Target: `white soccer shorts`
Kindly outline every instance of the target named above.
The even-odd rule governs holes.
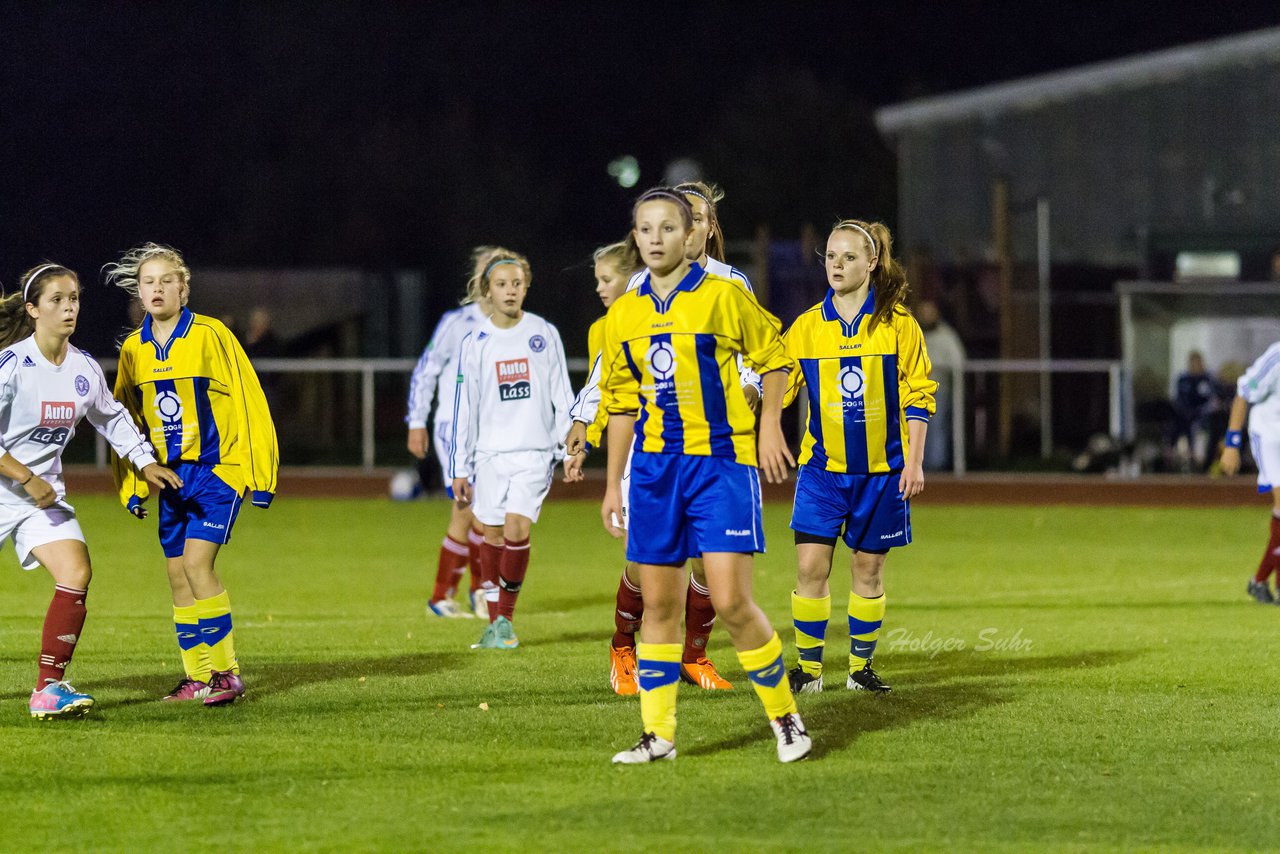
[[[21,566],[25,570],[32,570],[40,565],[31,550],[46,544],[61,540],[76,540],[84,543],[84,537],[72,507],[61,501],[43,510],[30,505],[0,505],[0,545],[12,537]]]
[[[1258,492],[1269,492],[1275,486],[1280,486],[1277,482],[1280,478],[1280,434],[1273,430],[1259,432],[1250,430],[1249,437],[1252,451],[1258,470]]]
[[[475,516],[483,525],[502,526],[507,514],[523,515],[536,523],[543,502],[548,494],[556,465],[552,451],[517,451],[486,455],[477,455],[475,465],[474,499],[473,510]]]

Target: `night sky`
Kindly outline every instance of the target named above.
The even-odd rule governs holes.
[[[0,7],[0,282],[11,288],[21,270],[45,257],[62,260],[96,283],[98,267],[121,249],[150,238],[180,247],[194,266],[356,265],[375,269],[418,267],[435,279],[459,276],[470,244],[499,241],[532,255],[537,277],[553,278],[596,245],[622,237],[635,190],[659,181],[669,160],[691,156],[729,190],[722,215],[733,237],[766,222],[777,235],[845,213],[893,218],[894,164],[871,126],[870,110],[881,105],[1280,24],[1280,3],[1172,3],[1143,3],[1060,3],[476,4],[454,11],[432,10],[444,4],[7,3]],[[624,153],[640,160],[640,187],[624,191],[605,173],[608,161]]]

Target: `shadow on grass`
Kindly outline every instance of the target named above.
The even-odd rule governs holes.
[[[286,662],[256,661],[243,672],[250,692],[254,698],[283,693],[306,685],[370,677],[402,677],[423,675],[457,668],[468,657],[464,654],[435,652],[317,662]],[[85,683],[87,688],[98,689],[104,688],[121,689],[146,695],[110,703],[111,707],[122,707],[155,702],[175,684],[177,678],[171,670],[160,673],[136,674]],[[28,693],[0,693],[0,700],[26,698]]]
[[[814,758],[846,749],[862,734],[905,727],[927,720],[945,721],[966,718],[986,708],[1009,702],[1037,687],[1032,683],[1011,683],[1008,678],[1018,674],[1104,667],[1138,658],[1141,653],[1106,650],[1085,651],[1069,655],[1035,656],[1001,656],[966,650],[930,656],[926,653],[893,654],[893,673],[882,673],[891,683],[899,672],[904,678],[890,696],[845,690],[843,669],[832,668],[836,681],[820,696],[802,695],[797,700],[807,728],[814,734]],[[717,741],[681,750],[688,755],[703,755],[755,745],[763,738],[758,724],[748,731]]]

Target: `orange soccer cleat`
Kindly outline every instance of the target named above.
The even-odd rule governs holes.
[[[639,688],[637,680],[637,664],[635,648],[630,646],[616,647],[610,644],[610,684],[615,693],[622,696],[638,695]]]
[[[718,673],[715,667],[709,659],[704,656],[693,662],[682,662],[681,667],[681,679],[686,683],[696,685],[707,690],[732,690],[733,686]]]

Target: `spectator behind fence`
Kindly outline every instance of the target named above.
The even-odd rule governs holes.
[[[957,332],[942,319],[937,304],[931,300],[923,300],[918,305],[915,314],[923,332],[926,349],[932,364],[931,378],[939,384],[935,394],[936,410],[929,427],[929,439],[925,446],[924,465],[925,470],[944,470],[952,467],[952,407],[954,392],[953,369],[964,365],[966,357],[965,348]]]
[[[1218,383],[1206,370],[1202,354],[1198,351],[1191,351],[1188,355],[1187,370],[1177,377],[1173,405],[1174,414],[1170,437],[1170,443],[1176,463],[1183,471],[1204,469],[1208,452],[1213,416],[1224,411],[1224,403]]]

